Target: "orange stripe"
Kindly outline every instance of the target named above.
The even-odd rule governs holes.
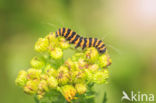
[[[89,38],[87,38],[87,41],[86,46],[89,47]]]
[[[73,31],[71,30],[68,36],[66,37],[69,38],[70,37]]]
[[[73,38],[70,39],[70,43],[71,42],[76,38],[77,34],[75,34]]]
[[[99,41],[98,39],[95,45],[96,47]]]
[[[99,49],[102,50],[106,47],[105,46],[101,48]]]
[[[68,29],[67,27],[65,30],[65,34],[64,32],[63,36],[66,36]]]
[[[84,44],[84,40],[83,38],[80,44],[81,48],[82,48]]]
[[[57,33],[60,37],[59,33],[59,30],[58,29]]]
[[[99,49],[103,44],[103,42],[101,42],[98,47]]]
[[[80,40],[80,36],[75,42],[74,44],[77,45]]]
[[[92,40],[91,46],[93,46],[95,39],[93,37]]]

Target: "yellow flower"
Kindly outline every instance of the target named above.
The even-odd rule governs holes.
[[[69,45],[68,41],[64,40],[66,39],[62,37],[60,38],[59,39],[60,42],[59,43],[61,48],[63,49],[67,49],[69,46]]]
[[[98,58],[99,54],[96,48],[92,47],[90,49],[89,47],[85,53],[86,57],[86,60],[90,63],[95,63]]]
[[[38,89],[42,91],[49,91],[47,81],[45,80],[41,80],[38,86]]]
[[[69,71],[67,67],[65,66],[61,66],[58,70],[58,74],[57,79],[60,84],[66,84],[69,80]]]
[[[57,71],[49,64],[45,67],[44,71],[48,76],[52,76],[56,77]]]
[[[94,74],[94,82],[100,84],[105,83],[107,78],[109,77],[109,73],[107,69],[99,71]]]
[[[112,62],[108,54],[104,54],[100,56],[99,59],[99,63],[101,67],[105,67],[110,65]]]
[[[28,94],[35,94],[37,92],[38,88],[39,80],[35,79],[36,80],[31,80],[27,81],[26,85],[24,87],[24,92]]]
[[[30,79],[39,79],[40,77],[40,73],[41,75],[42,70],[30,68],[29,70],[28,68],[27,74],[27,78]]]
[[[23,70],[21,70],[18,75],[15,81],[17,85],[22,86],[24,86],[27,80],[26,75],[27,77],[27,72]]]
[[[49,42],[47,38],[38,38],[40,39],[36,42],[35,46],[35,50],[38,52],[43,52],[47,50],[49,45]]]
[[[87,89],[85,84],[76,84],[75,87],[78,93],[80,94],[84,94],[85,93]]]
[[[52,76],[50,76],[47,80],[47,82],[50,88],[56,88],[58,84],[57,80]]]
[[[73,99],[74,99],[76,93],[76,89],[71,85],[66,85],[61,88],[62,92],[62,93],[67,101],[69,102]]]
[[[43,67],[44,66],[44,62],[45,61],[41,60],[41,58],[37,57],[33,57],[33,58],[30,63],[33,68],[39,69]]]
[[[53,59],[58,59],[62,58],[63,54],[63,53],[62,49],[61,49],[57,47],[55,49],[54,47],[51,51],[50,49],[50,54]]]

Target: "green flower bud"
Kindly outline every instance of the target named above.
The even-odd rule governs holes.
[[[38,89],[42,91],[47,91],[48,92],[49,91],[47,81],[45,80],[41,80],[38,86]]]
[[[109,66],[112,62],[109,56],[105,54],[104,54],[99,57],[99,61],[100,67],[104,67]]]
[[[65,63],[65,67],[66,65],[69,69],[70,70],[74,70],[75,69],[75,65],[73,61],[70,59],[68,59]]]
[[[35,94],[37,92],[38,88],[39,80],[29,80],[31,81],[27,81],[26,85],[24,87],[24,92],[28,94]]]
[[[75,64],[77,70],[81,69],[85,69],[86,68],[86,64],[88,64],[83,60],[85,59],[79,59],[77,63],[76,61]]]
[[[58,69],[58,73],[57,78],[59,83],[62,84],[66,84],[69,80],[69,71],[67,67],[66,66],[62,66]]]
[[[70,45],[69,44],[65,39],[65,38],[61,37],[62,38],[59,38],[60,43],[59,41],[60,46],[62,49],[66,49],[69,48]]]
[[[37,93],[37,98],[40,100],[44,97],[45,93],[46,92],[42,90],[38,90]]]
[[[50,64],[46,66],[44,70],[44,71],[48,76],[52,76],[56,77],[57,72]]]
[[[88,82],[93,82],[94,79],[93,74],[89,69],[85,69],[85,72]]]
[[[43,67],[44,66],[44,62],[41,58],[37,57],[34,57],[31,61],[30,63],[33,68],[39,69]]]
[[[50,76],[47,80],[48,86],[51,88],[56,88],[58,85],[58,83],[56,79],[52,76]]]
[[[92,64],[94,65],[89,65],[88,68],[91,72],[96,72],[99,68],[100,67],[96,64]]]
[[[27,78],[26,80],[27,72],[23,70],[21,70],[18,75],[15,81],[15,83],[19,86],[24,86],[26,84]]]
[[[63,54],[63,53],[62,49],[61,49],[57,47],[53,49],[50,51],[51,58],[52,57],[54,59],[58,59],[62,58]]]
[[[61,90],[63,95],[68,102],[70,102],[73,98],[74,100],[74,98],[76,94],[76,89],[71,85],[66,85],[62,87],[61,86]]]
[[[30,79],[39,79],[40,77],[40,73],[41,75],[42,70],[40,70],[31,68],[29,69],[28,70],[27,78]]]
[[[99,71],[95,73],[94,78],[95,83],[101,84],[106,82],[106,78],[107,79],[109,75],[107,70],[103,71]]]
[[[36,42],[35,46],[35,50],[38,52],[42,52],[46,51],[49,45],[49,42],[47,38],[38,38],[40,39]]]
[[[41,74],[40,77],[41,80],[47,80],[48,79],[48,75],[44,74]]]
[[[72,79],[74,83],[81,83],[85,81],[86,80],[86,76],[84,71],[79,71],[81,70],[77,71],[73,71],[72,74]]]
[[[86,60],[91,63],[97,62],[96,61],[98,58],[99,54],[96,48],[92,47],[90,49],[89,47],[85,53],[86,57]]]
[[[82,94],[84,94],[85,93],[87,89],[85,84],[76,84],[75,87],[77,91],[77,93]]]

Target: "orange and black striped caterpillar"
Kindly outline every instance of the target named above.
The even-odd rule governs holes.
[[[102,54],[106,52],[106,47],[102,40],[100,40],[96,38],[86,38],[82,37],[75,32],[70,29],[66,28],[60,28],[60,29],[56,31],[56,37],[61,36],[65,37],[67,41],[68,39],[69,43],[72,43],[76,45],[75,48],[80,47],[83,49],[87,47],[95,47],[99,52],[100,53]]]

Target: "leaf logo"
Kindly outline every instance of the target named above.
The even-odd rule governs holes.
[[[131,101],[131,100],[125,91],[121,92],[123,93],[123,98],[122,96],[121,101],[123,101],[125,99]]]

